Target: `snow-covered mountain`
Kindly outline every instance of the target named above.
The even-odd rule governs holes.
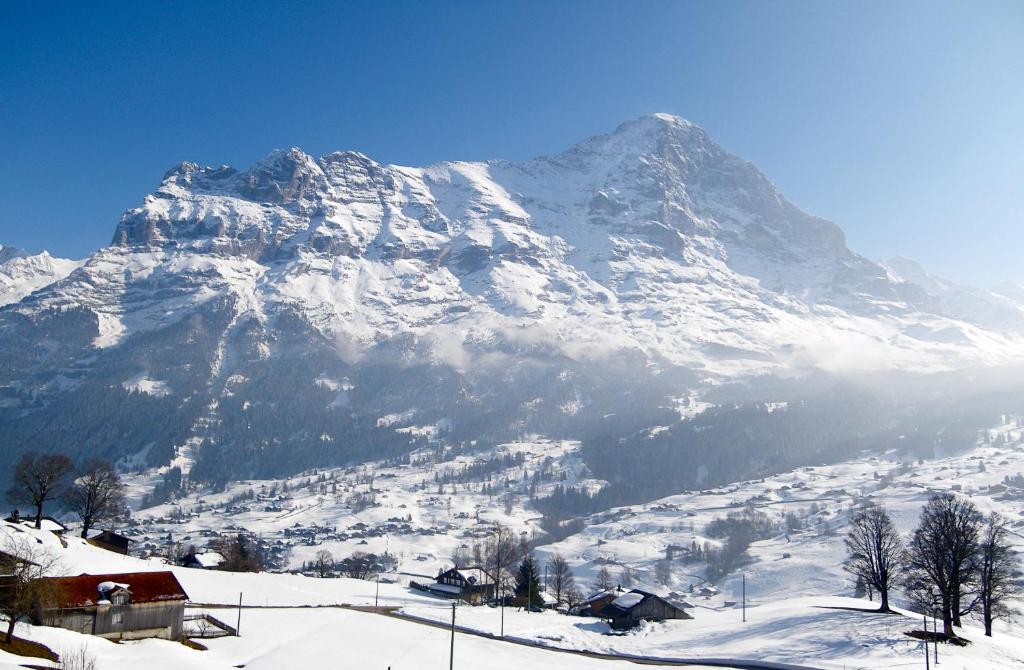
[[[33,255],[19,248],[0,245],[0,306],[17,302],[30,293],[65,277],[82,263],[76,261],[53,257],[46,251]]]
[[[245,171],[182,163],[167,173],[157,190],[120,219],[111,242],[68,274],[0,311],[0,404],[12,449],[41,432],[61,446],[120,457],[140,453],[156,464],[187,451],[214,472],[228,456],[259,468],[268,453],[287,453],[295,469],[369,450],[394,454],[442,432],[467,441],[496,430],[574,433],[595,417],[681,395],[699,379],[723,379],[754,372],[883,369],[937,370],[1016,361],[1024,350],[1024,331],[1016,321],[945,304],[934,292],[850,251],[837,225],[807,214],[788,202],[755,166],[726,152],[700,128],[680,118],[659,113],[624,123],[611,134],[592,137],[557,155],[521,162],[445,162],[422,168],[383,165],[358,152],[333,153],[316,159],[297,149],[277,151]]]
[[[991,291],[979,288],[961,285],[930,273],[915,260],[904,257],[894,257],[880,263],[894,280],[915,285],[935,300],[934,310],[942,314],[993,329],[1018,331],[1024,330],[1024,304],[1012,288],[1005,288],[1001,291]]]

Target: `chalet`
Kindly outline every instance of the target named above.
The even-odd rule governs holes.
[[[111,530],[98,530],[94,529],[89,531],[87,538],[89,543],[112,552],[127,555],[129,552],[130,545],[134,540]]]
[[[718,589],[712,586],[704,586],[699,589],[698,592],[699,595],[705,598],[711,598],[719,593]]]
[[[181,566],[186,567],[211,570],[218,569],[225,561],[224,556],[218,552],[212,551],[207,551],[203,552],[196,552],[190,553],[181,560]]]
[[[177,640],[181,638],[187,595],[172,572],[166,571],[45,578],[53,602],[42,610],[38,623],[115,640],[154,638]]]
[[[40,529],[52,532],[57,535],[63,535],[67,530],[66,526],[52,516],[43,516],[40,520]],[[19,510],[14,510],[10,516],[5,519],[7,522],[35,528],[35,517],[26,518],[21,516]]]
[[[692,619],[692,616],[685,612],[683,608],[659,596],[638,589],[634,589],[618,597],[605,607],[601,616],[609,620],[611,627],[616,630],[627,630],[636,626],[642,621],[662,621],[670,619]]]
[[[493,598],[495,593],[495,582],[486,571],[478,567],[470,568],[454,568],[440,572],[434,582],[427,587],[430,592],[444,597],[461,599],[471,603],[485,602]]]
[[[601,618],[605,608],[609,605],[617,598],[625,592],[621,587],[617,587],[596,593],[582,603],[576,608],[575,613],[580,615]]]

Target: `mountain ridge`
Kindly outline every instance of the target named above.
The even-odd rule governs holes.
[[[0,424],[9,427],[11,449],[24,449],[28,436],[55,430],[46,420],[59,411],[97,429],[83,450],[103,449],[116,457],[144,453],[159,463],[185,453],[213,458],[220,444],[251,451],[291,449],[299,465],[311,466],[352,446],[337,446],[344,438],[396,453],[444,433],[466,440],[476,430],[499,439],[527,428],[573,438],[629,395],[654,407],[694,389],[702,378],[721,381],[759,374],[886,369],[929,371],[991,365],[1020,359],[1024,336],[1012,323],[993,325],[987,313],[965,311],[848,249],[841,228],[791,205],[756,166],[727,152],[697,126],[677,117],[654,115],[623,123],[614,132],[589,138],[558,154],[525,161],[441,162],[425,167],[383,165],[358,152],[333,152],[316,159],[297,149],[275,151],[245,170],[182,162],[167,172],[156,190],[119,220],[111,244],[0,311]],[[392,415],[410,417],[397,426],[381,419]]]

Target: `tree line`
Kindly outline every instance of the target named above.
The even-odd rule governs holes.
[[[974,613],[981,616],[986,636],[991,636],[994,620],[1011,615],[1010,598],[1020,590],[1018,558],[1009,541],[1010,526],[1007,520],[995,512],[985,516],[967,498],[947,493],[934,495],[922,510],[917,527],[906,541],[900,536],[887,510],[879,505],[872,505],[858,512],[853,519],[845,543],[850,556],[845,568],[860,582],[880,596],[880,612],[890,612],[890,592],[899,586],[913,605],[924,612],[940,614],[943,624],[943,637],[953,641],[964,617]]]
[[[112,464],[102,459],[89,459],[77,469],[65,455],[25,453],[19,460],[12,473],[11,483],[6,493],[7,500],[13,504],[28,505],[35,510],[35,528],[41,528],[45,505],[51,501],[63,503],[64,507],[75,514],[82,523],[81,535],[84,539],[96,525],[115,519],[125,513],[124,485],[118,473]]]

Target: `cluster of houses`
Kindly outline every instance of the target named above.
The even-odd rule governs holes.
[[[614,630],[627,630],[645,621],[681,620],[694,618],[685,610],[692,608],[691,604],[678,598],[678,594],[664,597],[639,589],[625,590],[619,587],[596,594],[567,612],[579,616],[606,619]],[[479,567],[462,568],[454,567],[438,574],[434,582],[420,588],[439,596],[461,600],[471,604],[483,604],[496,600],[496,582],[487,571]],[[556,599],[545,592],[540,592],[540,597],[545,607],[552,608],[558,605]],[[699,594],[709,597],[718,592],[711,587],[703,587]]]
[[[184,632],[185,610],[188,596],[172,571],[40,577],[44,598],[32,616],[33,623],[54,626],[114,640],[127,640],[145,638],[181,639]],[[672,595],[664,597],[639,589],[625,590],[618,588],[596,594],[573,608],[569,614],[606,619],[615,630],[630,629],[641,622],[693,618],[686,611],[691,605]],[[487,571],[479,567],[443,569],[431,584],[413,586],[442,597],[462,600],[472,604],[495,603],[497,594],[496,582]],[[88,541],[95,546],[121,554],[128,554],[134,539],[108,529],[89,532]],[[215,551],[192,551],[181,561],[187,568],[218,569],[225,558]],[[23,559],[0,552],[0,599],[13,583],[14,568]],[[57,519],[43,519],[43,528],[61,536],[67,529]],[[549,594],[542,592],[540,596],[546,607],[555,607],[559,604]],[[369,527],[348,528],[348,535],[376,530]],[[10,523],[30,525],[15,513],[6,520]],[[395,525],[404,524],[404,520],[394,519]],[[302,538],[306,532],[295,532]]]

